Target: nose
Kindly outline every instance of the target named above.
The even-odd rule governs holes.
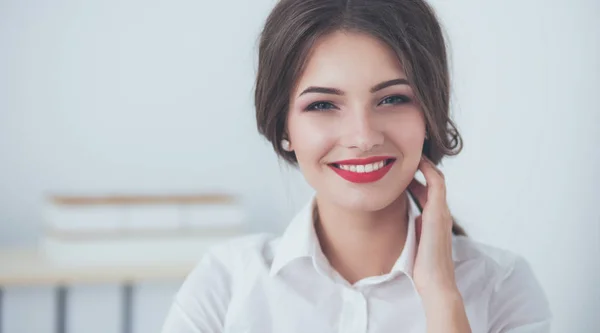
[[[370,112],[357,112],[349,115],[342,120],[344,129],[344,134],[340,141],[342,145],[348,148],[357,148],[364,152],[372,150],[375,147],[384,143],[384,135],[378,123]]]

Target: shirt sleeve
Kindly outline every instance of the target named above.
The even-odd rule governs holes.
[[[526,260],[519,256],[516,259],[513,266],[495,283],[492,293],[489,306],[489,333],[549,333],[552,316],[546,296],[529,265]]]
[[[230,275],[220,260],[208,252],[200,261],[181,286],[168,313],[161,333],[222,333],[224,320],[231,294],[230,287]]]

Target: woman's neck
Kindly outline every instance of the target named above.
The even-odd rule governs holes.
[[[408,203],[406,191],[401,196],[391,204],[380,211],[372,212],[360,212],[349,210],[317,197],[318,216],[315,222],[315,229],[323,252],[334,269],[351,284],[367,277],[380,275],[390,272],[395,262],[403,250],[407,232],[408,210]]]

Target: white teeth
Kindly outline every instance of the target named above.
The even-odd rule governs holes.
[[[342,164],[338,165],[340,169],[358,173],[366,173],[375,171],[380,169],[384,167],[385,165],[385,161],[381,161],[379,162],[363,165],[346,165]]]

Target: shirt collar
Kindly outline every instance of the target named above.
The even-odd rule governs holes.
[[[281,269],[297,259],[302,258],[311,258],[316,269],[329,276],[333,270],[330,266],[321,249],[315,230],[313,221],[313,211],[316,200],[314,195],[309,201],[298,213],[293,219],[287,228],[279,241],[271,267],[270,274],[272,276],[276,275]],[[403,272],[412,278],[413,268],[417,246],[415,221],[416,217],[420,215],[419,209],[411,195],[409,195],[408,226],[404,249],[392,268],[392,272]]]
[[[321,253],[313,222],[313,212],[315,201],[314,195],[310,200],[297,214],[292,220],[279,241],[271,267],[270,274],[272,276],[276,275],[283,267],[300,258],[309,257],[314,258],[317,253]]]

